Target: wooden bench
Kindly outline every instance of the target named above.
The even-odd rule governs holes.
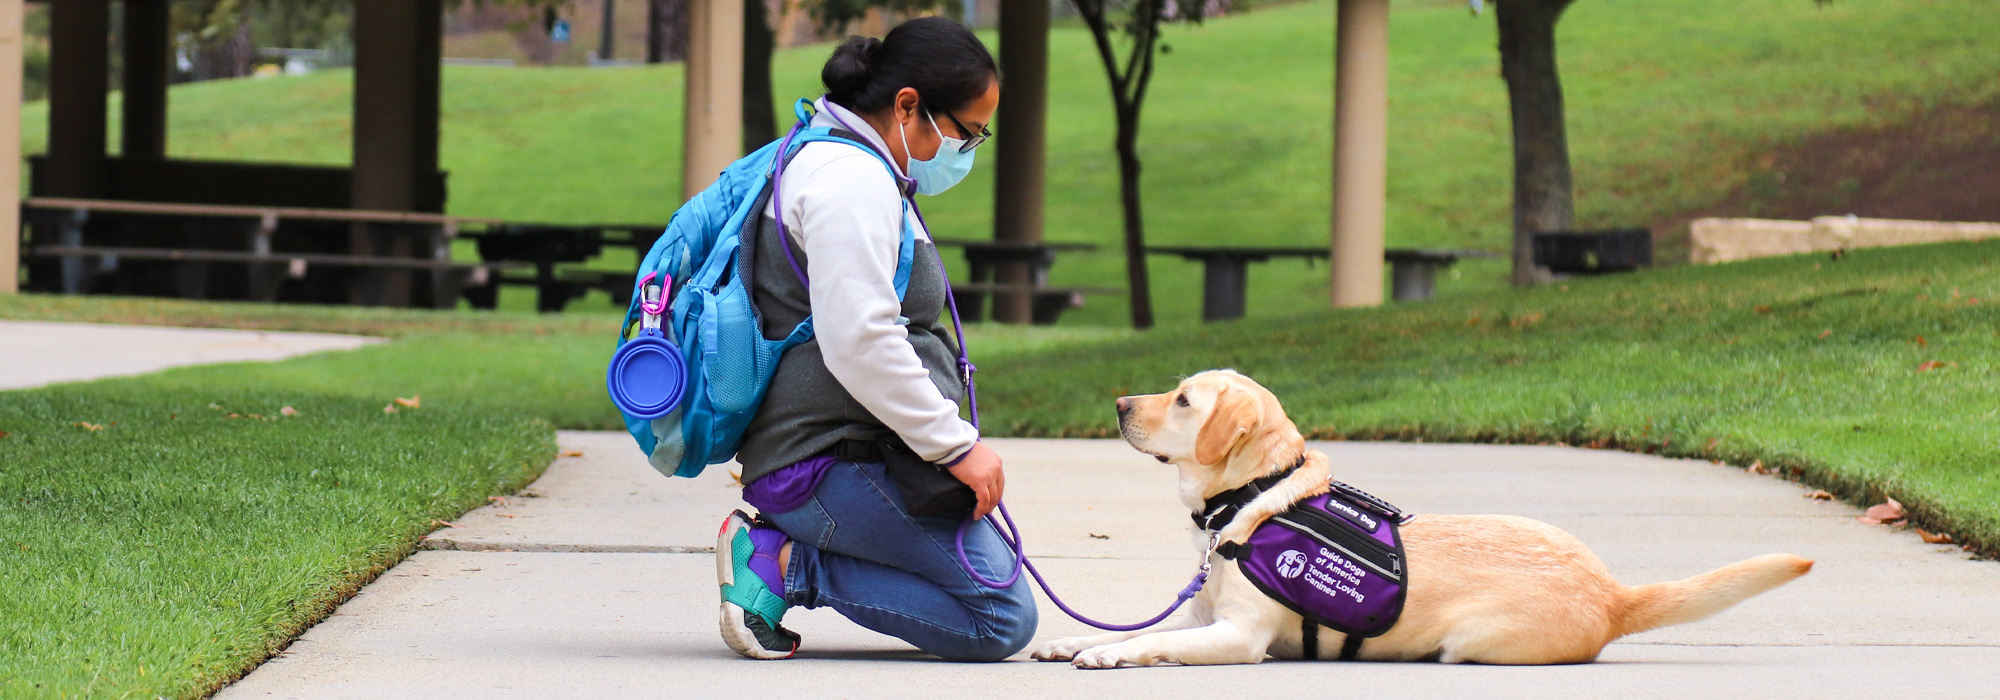
[[[1123,294],[1126,290],[1115,288],[1091,287],[1051,287],[1028,284],[1015,284],[984,282],[953,282],[952,287],[954,297],[960,301],[960,317],[968,323],[984,320],[980,303],[964,304],[965,299],[984,299],[994,295],[1006,293],[1024,293],[1030,295],[1031,323],[1035,325],[1054,325],[1066,310],[1084,307],[1088,294]]]
[[[1123,294],[1123,289],[1096,287],[1052,287],[1047,284],[1048,272],[1061,251],[1093,251],[1099,247],[1093,244],[1061,242],[1023,242],[961,239],[933,239],[933,244],[940,247],[958,247],[964,249],[969,269],[969,280],[953,283],[953,293],[959,304],[960,315],[965,322],[981,322],[987,317],[988,300],[1002,294],[1025,294],[1029,296],[1031,323],[1038,325],[1053,325],[1065,310],[1083,306],[1089,294]],[[1027,283],[1003,283],[996,280],[998,267],[1011,264],[1028,265],[1029,279]]]
[[[494,226],[498,221],[428,213],[221,205],[205,205],[39,197],[24,201],[25,220],[55,227],[57,243],[29,246],[28,257],[57,260],[60,280],[59,291],[73,294],[85,292],[94,277],[116,271],[119,259],[179,263],[173,268],[174,285],[182,297],[207,298],[212,263],[245,265],[249,299],[274,302],[285,279],[303,279],[312,266],[358,268],[373,279],[362,281],[364,299],[380,300],[387,285],[386,273],[431,272],[431,304],[437,308],[456,308],[458,298],[469,290],[490,284],[507,263],[460,263],[451,261],[451,241],[465,225]],[[409,257],[273,250],[272,240],[286,220],[414,227],[422,230],[427,249],[423,257]],[[242,248],[176,247],[85,244],[84,228],[94,213],[148,218],[240,220]]]
[[[1328,258],[1331,250],[1323,247],[1218,247],[1148,246],[1147,253],[1173,255],[1204,263],[1203,320],[1209,322],[1242,318],[1246,311],[1248,265],[1254,262],[1263,262],[1275,257]],[[1392,300],[1397,301],[1416,301],[1432,298],[1437,273],[1461,259],[1499,257],[1496,253],[1472,250],[1390,249],[1385,251],[1384,258],[1392,267]]]

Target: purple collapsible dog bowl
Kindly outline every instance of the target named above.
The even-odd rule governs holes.
[[[668,415],[680,405],[687,383],[687,368],[681,349],[665,338],[660,328],[659,317],[667,304],[654,301],[656,292],[649,277],[641,283],[646,299],[640,306],[645,315],[640,333],[617,350],[610,363],[607,374],[607,385],[612,400],[624,413],[637,418],[649,420]]]

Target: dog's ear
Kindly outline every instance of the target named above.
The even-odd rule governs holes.
[[[1218,395],[1209,416],[1197,435],[1195,454],[1196,462],[1203,464],[1215,464],[1225,459],[1235,447],[1245,440],[1261,419],[1260,404],[1242,391],[1224,387]]]

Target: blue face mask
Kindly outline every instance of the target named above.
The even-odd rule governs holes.
[[[942,142],[936,154],[929,160],[920,160],[911,156],[908,161],[907,173],[916,183],[919,194],[937,195],[951,188],[963,180],[973,168],[976,152],[962,150],[965,140],[944,136],[933,115],[929,117],[934,129],[939,133]],[[906,135],[898,122],[899,139],[903,142],[906,154],[910,153]]]

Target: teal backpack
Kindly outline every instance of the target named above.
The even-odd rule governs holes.
[[[671,413],[650,420],[624,413],[627,428],[656,469],[667,475],[695,477],[709,465],[732,460],[742,443],[745,430],[761,405],[783,352],[814,336],[810,316],[779,341],[763,336],[761,317],[752,297],[753,256],[764,204],[776,198],[778,174],[805,143],[822,142],[844,143],[870,153],[901,182],[887,158],[852,132],[808,125],[815,112],[810,101],[802,98],[794,107],[798,122],[786,136],[728,165],[713,184],[677,209],[663,234],[638,265],[634,293],[617,343],[621,347],[639,336],[647,287],[654,278],[670,280],[660,294],[669,304],[660,329],[681,351],[687,378],[680,403]],[[899,300],[906,294],[914,248],[914,232],[909,223],[910,201],[903,197],[903,226],[894,281]],[[782,241],[794,271],[803,285],[807,281],[786,240]],[[780,205],[776,234],[786,238]]]

